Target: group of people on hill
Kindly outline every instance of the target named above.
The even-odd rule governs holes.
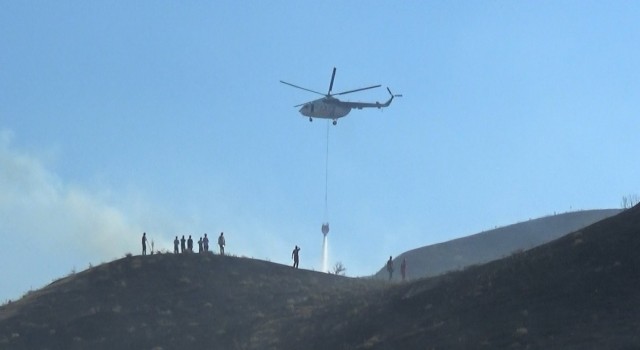
[[[174,253],[176,254],[193,253],[193,240],[190,234],[187,240],[184,234],[180,240],[177,235],[174,240]],[[203,237],[200,237],[198,241],[198,253],[205,253],[209,252],[209,239],[206,232]],[[218,242],[220,255],[225,255],[225,250],[226,242],[223,231],[218,238]],[[302,249],[296,245],[292,253],[292,259],[294,260],[293,267],[297,269],[299,265],[299,251]],[[142,256],[147,254],[146,248],[147,242],[146,232],[144,232],[142,238]]]
[[[184,234],[180,240],[176,235],[174,242],[174,254],[185,253],[194,253],[194,243],[190,234],[187,240]],[[198,241],[198,253],[204,253],[209,252],[209,238],[205,232],[204,237],[200,237]],[[220,255],[224,255],[225,253],[224,249],[226,245],[226,242],[223,231],[218,238],[218,243],[220,251]],[[147,255],[147,241],[146,232],[144,232],[142,238],[142,255]]]
[[[175,237],[174,244],[174,254],[183,253],[193,253],[193,241],[191,235],[186,240],[184,235],[179,241],[178,236]],[[206,232],[203,237],[200,237],[198,241],[198,253],[205,253],[209,252],[209,239]],[[219,247],[220,255],[224,255],[224,249],[226,242],[223,231],[218,238],[218,243]]]

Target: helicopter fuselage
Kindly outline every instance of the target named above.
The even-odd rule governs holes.
[[[312,101],[305,104],[300,108],[299,112],[303,115],[310,118],[318,118],[335,120],[344,117],[351,111],[351,107],[343,105],[342,102],[334,98],[324,98]]]

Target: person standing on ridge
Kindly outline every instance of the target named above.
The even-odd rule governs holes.
[[[401,271],[402,281],[405,281],[406,277],[406,266],[407,268],[406,258],[403,258],[403,260],[401,264]]]
[[[198,241],[198,253],[202,253],[203,249],[203,240],[201,236]]]
[[[393,269],[393,265],[392,256],[390,256],[388,261],[387,262],[386,267],[389,274],[389,281],[391,281],[394,268]]]
[[[193,251],[193,241],[191,236],[190,234],[187,242],[188,252],[192,253]]]
[[[179,253],[179,241],[178,236],[176,236],[174,242],[174,253],[177,254]]]
[[[186,249],[186,243],[185,245],[186,241],[185,236],[183,235],[180,241],[181,243],[181,253],[185,253]]]
[[[225,239],[223,235],[223,233],[222,231],[218,239],[218,244],[220,248],[220,255],[224,255],[224,248],[226,244]]]
[[[297,269],[299,264],[299,252],[301,248],[300,248],[296,245],[292,253],[292,258],[294,261],[293,267]]]
[[[144,232],[142,238],[142,255],[146,255],[146,242],[147,244],[146,232]]]
[[[207,233],[204,234],[203,242],[203,246],[205,253],[209,251],[209,240],[207,236]]]

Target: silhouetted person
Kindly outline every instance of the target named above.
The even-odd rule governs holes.
[[[146,233],[143,233],[142,240],[142,255],[146,255],[146,244],[147,242]]]
[[[178,236],[176,236],[174,242],[174,253],[177,254],[179,253],[179,241]]]
[[[225,243],[226,245],[225,239],[223,235],[223,232],[222,231],[218,239],[218,244],[220,248],[220,255],[224,255],[224,251]]]
[[[406,266],[407,268],[406,258],[403,258],[403,260],[401,264],[401,271],[402,281],[405,281],[406,277]]]
[[[205,252],[208,252],[209,250],[209,240],[206,233],[204,234],[203,243],[203,247]]]
[[[190,234],[187,242],[188,246],[188,252],[193,252],[193,241],[191,236]]]
[[[387,262],[386,267],[389,274],[389,280],[391,280],[392,279],[393,269],[394,271],[392,257],[390,256],[388,261]]]
[[[183,235],[180,241],[181,241],[181,253],[185,253],[186,249],[186,240],[184,236],[185,235]]]
[[[198,253],[202,253],[203,249],[203,240],[201,236],[198,241]]]
[[[301,248],[300,248],[296,245],[293,251],[292,252],[292,258],[294,261],[293,267],[297,269],[299,264],[299,252]]]

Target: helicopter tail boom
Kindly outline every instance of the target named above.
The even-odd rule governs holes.
[[[395,96],[387,86],[387,91],[389,92],[390,96],[389,100],[388,100],[384,103],[375,102],[375,103],[353,102],[341,102],[341,103],[350,107],[351,108],[361,109],[364,108],[377,108],[379,109],[384,108],[390,106],[391,103],[395,97],[402,97],[402,95],[396,94],[395,93]]]

